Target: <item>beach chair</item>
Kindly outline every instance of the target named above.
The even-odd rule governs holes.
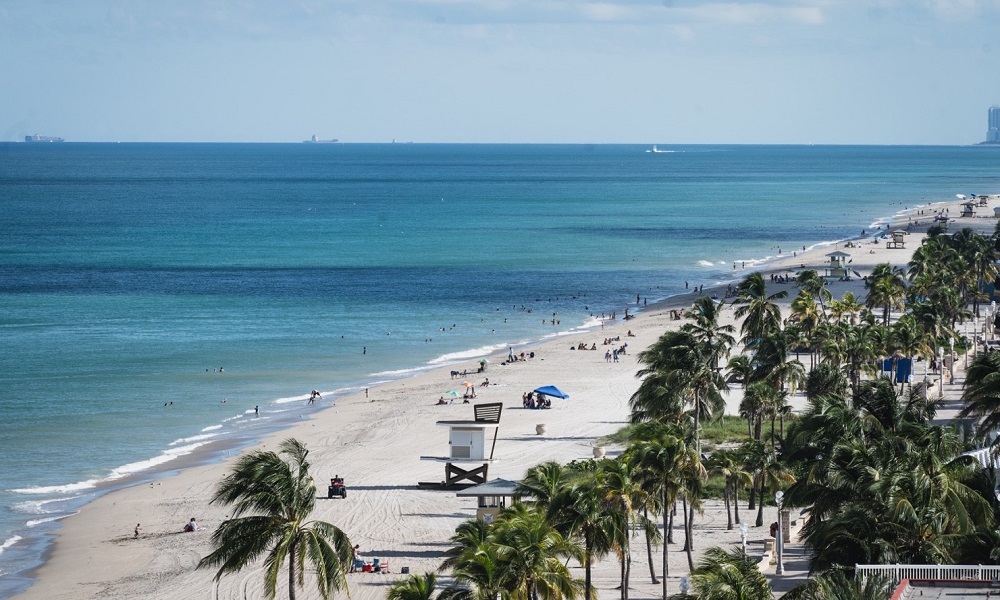
[[[380,564],[380,572],[382,573],[389,574],[390,572],[390,562],[387,560],[383,560]]]

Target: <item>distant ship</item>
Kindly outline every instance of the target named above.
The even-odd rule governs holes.
[[[24,141],[27,142],[47,142],[51,143],[58,142],[64,142],[65,140],[60,137],[44,136],[37,134],[29,136],[25,136]]]
[[[304,140],[303,143],[337,143],[340,141],[337,139],[331,139],[325,140],[319,139],[317,135],[313,134],[309,140]]]
[[[668,150],[662,150],[658,149],[657,145],[653,145],[652,149],[650,150],[646,150],[646,153],[669,153],[674,151]]]

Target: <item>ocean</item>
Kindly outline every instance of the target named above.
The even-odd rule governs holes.
[[[755,266],[799,249],[858,236],[902,210],[954,198],[957,193],[1000,193],[1000,151],[977,147],[660,146],[664,153],[630,145],[214,144],[0,144],[0,457],[0,598],[27,586],[62,518],[106,490],[147,481],[196,460],[211,460],[366,387],[444,364],[470,365],[485,355],[597,325],[600,314],[635,306],[636,295],[652,304],[692,286],[734,279],[733,262]],[[313,388],[324,395],[314,406],[306,403]]]

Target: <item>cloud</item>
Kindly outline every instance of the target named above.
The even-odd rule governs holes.
[[[745,3],[729,2],[727,3],[708,3],[692,8],[678,10],[694,20],[706,22],[734,24],[761,24],[775,22],[784,22],[809,25],[819,25],[827,21],[822,7],[817,4],[809,5],[793,5],[789,6],[761,3]]]

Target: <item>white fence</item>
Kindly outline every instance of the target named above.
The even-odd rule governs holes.
[[[984,469],[989,467],[1000,468],[1000,464],[991,457],[991,450],[988,448],[984,448],[964,453],[963,455],[974,457]]]
[[[870,577],[881,577],[889,580],[892,586],[898,585],[903,579],[932,580],[959,580],[1000,581],[1000,565],[897,565],[855,565],[855,577],[863,581]]]

